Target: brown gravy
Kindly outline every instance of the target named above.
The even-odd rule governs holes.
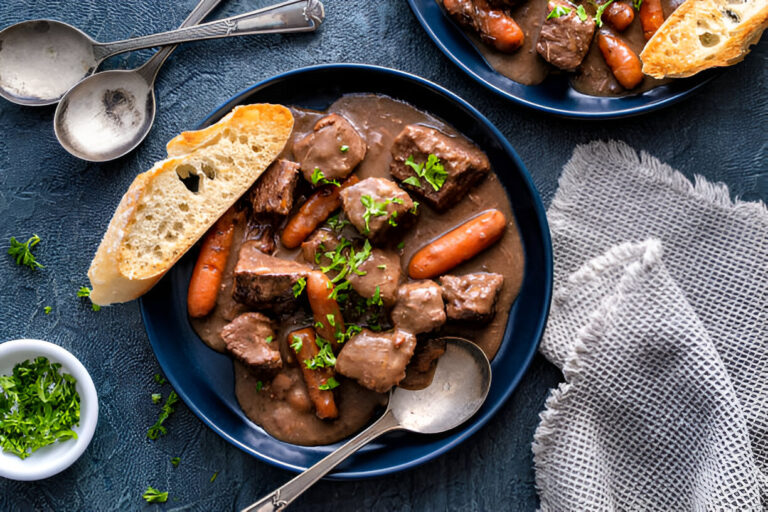
[[[235,362],[235,390],[238,401],[248,417],[276,438],[286,442],[303,445],[328,444],[350,436],[364,427],[379,408],[386,404],[387,395],[367,390],[353,381],[337,375],[341,384],[335,391],[340,414],[335,421],[318,420],[312,407],[293,352],[288,346],[287,333],[313,324],[311,314],[300,309],[296,313],[280,320],[276,335],[285,367],[270,383],[262,382],[263,388],[257,392],[257,379],[241,363]],[[485,271],[503,274],[505,282],[498,300],[494,318],[482,328],[449,324],[429,336],[458,335],[474,340],[491,359],[496,354],[502,339],[511,306],[519,292],[524,270],[524,253],[507,195],[495,174],[491,173],[462,200],[447,212],[439,214],[423,203],[419,208],[419,220],[407,233],[392,243],[393,247],[402,239],[401,262],[404,270],[411,256],[422,246],[482,211],[492,208],[500,209],[509,221],[506,233],[496,245],[450,272],[456,274]],[[439,120],[404,103],[382,96],[361,94],[343,96],[329,107],[328,112],[340,113],[353,124],[368,145],[367,155],[355,171],[359,178],[374,177],[389,177],[390,149],[395,138],[406,125],[416,123],[432,126],[452,136],[461,137],[457,131]],[[245,220],[240,220],[236,226],[235,237],[215,309],[207,318],[191,320],[192,325],[203,341],[213,349],[223,353],[225,347],[220,335],[221,328],[247,308],[232,299],[233,273],[239,250],[245,238]],[[291,159],[293,142],[310,132],[315,122],[328,113],[292,108],[295,119],[294,131],[281,157]],[[427,386],[431,376],[408,371],[409,387]],[[303,261],[299,250],[288,250],[278,243],[275,255],[284,259]],[[296,202],[297,207],[304,202],[300,197]]]
[[[626,90],[618,83],[604,59],[597,45],[593,43],[583,62],[574,73],[566,73],[549,64],[535,51],[541,26],[547,15],[547,0],[527,0],[509,12],[526,35],[524,45],[514,53],[503,53],[482,42],[478,36],[471,31],[464,31],[489,65],[499,73],[523,85],[539,85],[551,74],[563,75],[567,76],[570,84],[575,90],[584,94],[596,96],[620,96],[638,94],[668,82],[671,80],[659,80],[645,75],[643,82],[632,90]],[[622,32],[616,32],[636,54],[640,54],[645,44],[639,17],[636,12],[635,19],[629,27]],[[680,4],[683,0],[661,0],[666,19]],[[595,7],[587,1],[577,2],[582,4],[589,15],[594,17]]]

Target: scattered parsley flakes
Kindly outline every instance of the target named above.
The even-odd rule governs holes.
[[[583,6],[584,5],[578,5],[576,9],[576,12],[581,21],[583,22],[587,21],[588,17],[588,16]]]
[[[179,400],[179,398],[175,391],[171,391],[165,403],[162,407],[162,409],[158,419],[155,424],[150,427],[147,432],[147,437],[152,440],[158,439],[162,435],[166,435],[167,429],[162,425],[175,410],[174,406]]]
[[[644,0],[634,0],[633,3],[634,8],[637,10],[639,10],[642,4],[642,1]]]
[[[316,336],[316,343],[319,349],[318,353],[311,359],[304,360],[304,364],[308,369],[313,370],[320,368],[333,368],[336,364],[336,358],[333,352],[331,343],[319,336]]]
[[[553,18],[557,18],[568,15],[573,9],[560,5],[558,5],[547,15],[546,19],[548,20]]]
[[[402,250],[404,248],[405,244],[402,240],[401,242],[396,245],[398,246],[396,246],[398,250]]]
[[[327,219],[326,223],[329,227],[335,231],[340,232],[345,226],[351,224],[348,220],[341,218],[341,213],[336,213]]]
[[[311,177],[311,181],[313,185],[320,185],[331,184],[340,187],[341,185],[338,180],[330,180],[326,178],[320,168],[316,167],[313,171]]]
[[[153,404],[158,404],[162,399],[162,395],[159,393],[153,393],[151,396],[151,397]]]
[[[214,472],[210,479],[210,482],[213,483],[216,479],[218,475],[218,472]]]
[[[604,3],[597,6],[596,13],[593,19],[595,23],[598,28],[603,26],[602,15],[606,9],[614,0],[609,0]]]
[[[161,492],[157,489],[150,486],[148,486],[146,490],[142,496],[145,501],[149,503],[163,503],[167,502],[168,498],[168,492]]]
[[[340,384],[334,377],[330,377],[322,384],[318,386],[319,391],[320,390],[331,390],[339,386]]]
[[[180,457],[174,457],[170,459],[171,464],[175,467],[178,467],[180,463]]]
[[[269,344],[270,343],[273,341],[273,337],[274,336],[270,335],[265,339],[265,343]]]
[[[45,357],[39,357],[33,360],[26,360],[14,366],[11,375],[0,375],[0,445],[1,449],[24,459],[40,448],[58,441],[65,441],[79,436],[71,429],[80,423],[80,397],[76,390],[76,379],[68,374],[61,374],[61,363],[52,363]]]
[[[292,337],[293,341],[290,345],[290,346],[294,351],[295,353],[299,353],[303,346],[303,342],[302,340],[299,336],[295,335]]]
[[[415,187],[419,187],[421,186],[421,182],[420,182],[418,177],[416,176],[411,176],[402,181],[404,182],[403,183],[411,185]]]
[[[38,262],[33,254],[32,255],[31,249],[41,241],[40,237],[34,233],[25,243],[21,243],[14,237],[10,237],[10,246],[8,250],[8,254],[15,258],[16,264],[20,266],[26,266],[33,270],[37,268],[44,268],[44,266]]]
[[[44,308],[44,312],[47,316],[48,315],[52,312],[52,307],[50,306],[45,306]]]
[[[156,383],[160,385],[163,385],[167,383],[167,381],[161,374],[157,373],[155,373],[153,378]]]
[[[342,145],[341,147],[340,145],[340,150],[342,153],[346,153],[349,149],[349,146],[347,145]]]
[[[406,160],[405,164],[412,168],[416,175],[424,180],[433,187],[435,191],[439,190],[444,184],[448,175],[440,161],[436,155],[430,153],[426,162],[416,164],[411,154]],[[414,185],[413,180],[409,181],[404,180],[404,182]],[[419,187],[422,185],[419,181]]]
[[[384,306],[383,301],[380,294],[380,287],[381,286],[377,285],[375,290],[374,295],[366,300],[366,304],[369,306]]]
[[[379,264],[381,265],[377,265],[377,268],[382,270],[386,270],[387,266],[386,264]]]
[[[292,288],[294,297],[296,298],[299,297],[304,290],[306,286],[306,280],[304,277],[300,277],[295,284],[294,284]]]
[[[255,388],[257,392],[258,392],[262,390],[263,388],[263,382],[260,380],[256,382]]]
[[[90,296],[92,291],[89,287],[81,286],[77,293],[77,297],[82,298],[90,298]],[[93,311],[98,311],[102,308],[100,306],[92,302],[91,305]]]
[[[387,207],[390,204],[403,204],[403,200],[399,198],[386,199],[381,202],[377,201],[368,195],[361,195],[360,200],[361,204],[364,206],[365,210],[363,217],[365,223],[364,234],[368,234],[370,230],[369,222],[372,217],[388,216]],[[397,226],[397,224],[394,220],[398,214],[394,210],[389,216],[388,221],[392,226]]]

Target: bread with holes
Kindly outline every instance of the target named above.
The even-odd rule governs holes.
[[[709,68],[732,65],[742,60],[749,51],[749,47],[757,42],[768,24],[768,0],[686,0],[663,24],[647,43],[640,56],[643,64],[642,72],[655,78],[687,77]]]
[[[152,169],[137,176],[120,202],[90,266],[88,273],[92,288],[91,299],[95,304],[104,305],[132,300],[147,292],[215,222],[251,186],[283,149],[293,129],[293,117],[289,109],[280,105],[258,104],[237,107],[214,125],[198,131],[184,132],[167,144],[168,158],[156,163]]]

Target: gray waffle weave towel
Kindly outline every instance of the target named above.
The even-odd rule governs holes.
[[[578,147],[564,169],[558,190],[548,213],[554,246],[555,288],[552,310],[540,351],[563,371],[566,380],[549,397],[532,445],[542,511],[744,511],[768,509],[768,211],[764,204],[731,200],[727,187],[697,177],[695,183],[647,154],[638,154],[624,143],[598,142]]]

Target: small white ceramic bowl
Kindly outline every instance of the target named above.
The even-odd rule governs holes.
[[[73,428],[79,438],[51,444],[39,449],[24,460],[9,452],[0,451],[0,477],[24,481],[40,480],[55,475],[72,465],[83,453],[91,441],[96,427],[98,416],[98,400],[96,390],[92,380],[86,369],[75,356],[60,346],[42,340],[21,339],[0,343],[0,375],[10,375],[14,366],[21,362],[41,356],[47,357],[51,362],[61,363],[61,372],[71,374],[77,380],[76,389],[80,396],[81,406],[79,426]]]

